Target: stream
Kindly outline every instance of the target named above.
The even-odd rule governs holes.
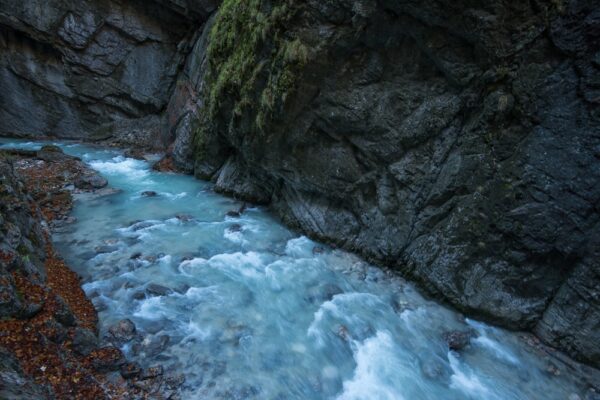
[[[114,322],[127,318],[133,321],[144,340],[122,347],[127,357],[145,366],[162,365],[167,373],[184,373],[182,399],[337,399],[341,400],[428,399],[568,399],[580,392],[573,378],[564,373],[557,376],[547,372],[549,362],[535,353],[516,334],[462,317],[459,313],[422,296],[412,284],[349,253],[319,244],[287,229],[264,208],[250,207],[238,217],[228,212],[239,209],[242,203],[215,193],[211,184],[187,176],[152,171],[148,162],[124,157],[121,151],[73,143],[58,142],[67,154],[78,156],[102,174],[118,192],[107,196],[77,195],[72,215],[77,221],[55,232],[54,243],[71,267],[83,277],[83,287],[98,309],[101,337]],[[449,351],[444,332],[472,330],[476,335],[462,352]],[[39,148],[42,142],[3,141],[0,147]],[[155,191],[155,196],[142,196],[142,192]]]

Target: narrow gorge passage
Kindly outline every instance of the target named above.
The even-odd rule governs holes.
[[[241,203],[214,193],[211,185],[188,176],[151,171],[149,162],[126,158],[120,151],[70,143],[57,143],[69,154],[78,156],[108,179],[112,195],[83,194],[78,196],[72,215],[76,220],[55,233],[54,242],[67,261],[84,279],[84,288],[99,312],[101,338],[109,336],[107,329],[121,319],[130,319],[136,325],[137,335],[121,346],[128,358],[146,367],[161,365],[167,372],[186,376],[181,398],[190,399],[576,399],[581,387],[566,369],[558,374],[554,359],[526,343],[524,337],[471,320],[420,295],[413,286],[392,273],[369,264],[354,255],[318,244],[285,228],[264,209],[251,206],[238,215]],[[473,333],[470,344],[460,351],[449,351],[444,335],[456,331]],[[5,140],[0,148],[38,149],[42,143]]]

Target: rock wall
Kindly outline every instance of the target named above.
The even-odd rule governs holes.
[[[600,269],[598,252],[600,232],[600,9],[594,0],[542,0],[519,2],[456,0],[407,1],[381,0],[225,0],[216,16],[209,17],[219,0],[3,1],[0,5],[0,135],[104,138],[145,147],[171,146],[172,159],[180,169],[214,181],[218,190],[256,202],[270,204],[283,220],[313,237],[333,243],[399,270],[436,296],[474,316],[511,328],[533,330],[544,340],[593,365],[600,366]]]
[[[597,251],[600,234],[600,7],[591,0],[513,2],[344,0],[271,2],[227,0],[194,48],[171,102],[172,108],[188,110],[170,117],[178,131],[173,155],[177,164],[215,182],[219,191],[270,205],[289,224],[315,237],[338,245],[395,268],[419,282],[427,291],[472,315],[514,329],[533,329],[545,340],[579,358],[600,367],[600,265]]]
[[[218,3],[212,0],[168,1],[136,1],[103,0],[99,1],[37,0],[24,2],[19,0],[5,0],[0,3],[0,116],[0,135],[23,137],[53,136],[57,137],[97,139],[115,137],[119,140],[146,146],[160,146],[168,142],[169,130],[160,117],[167,103],[195,33]]]

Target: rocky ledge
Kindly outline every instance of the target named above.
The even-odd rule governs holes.
[[[151,397],[157,399],[176,399],[184,377],[166,376],[159,367],[144,370],[127,361],[117,346],[98,338],[96,310],[81,288],[79,276],[70,270],[53,248],[50,237],[51,231],[74,221],[68,215],[72,205],[72,192],[94,192],[97,196],[111,193],[106,181],[78,159],[65,154],[56,146],[45,146],[38,152],[20,151],[0,151],[0,398],[15,399],[141,399]]]

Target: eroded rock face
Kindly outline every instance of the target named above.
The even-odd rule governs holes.
[[[162,122],[160,115],[166,105],[176,80],[177,73],[189,50],[189,43],[197,30],[219,2],[211,0],[190,0],[134,1],[104,0],[100,1],[42,0],[26,1],[8,0],[0,2],[0,86],[3,92],[0,101],[0,135],[32,137],[46,136],[95,139],[116,138],[116,142],[131,143],[146,147],[161,147],[164,143]]]
[[[0,3],[0,133],[20,136],[43,135],[104,139],[148,148],[172,144],[169,160],[183,170],[214,181],[219,191],[271,206],[287,223],[315,237],[360,253],[372,260],[393,266],[428,290],[470,314],[515,329],[532,329],[545,340],[594,365],[600,365],[600,275],[598,261],[600,182],[600,11],[593,0],[510,2],[351,0],[227,2],[229,13],[242,19],[244,7],[255,7],[266,16],[257,26],[243,21],[234,27],[222,26],[218,16],[209,16],[219,2],[210,0],[100,1],[6,1]],[[239,40],[227,44],[209,35],[214,27],[222,34],[233,28]],[[251,54],[248,64],[227,62]],[[250,54],[246,49],[250,38],[259,38]]]
[[[275,22],[254,54],[257,69],[239,70],[240,76],[222,76],[223,66],[244,50],[218,42],[211,54],[211,37],[206,33],[197,41],[169,108],[186,111],[169,117],[177,130],[173,156],[177,164],[215,182],[219,191],[270,204],[286,222],[319,239],[329,241],[396,268],[434,294],[475,316],[515,329],[535,329],[542,338],[579,358],[600,366],[600,278],[593,238],[600,236],[600,123],[599,90],[600,12],[592,0],[526,3],[443,1],[342,1],[289,2],[291,16],[280,29]],[[261,11],[275,19],[269,0]],[[235,32],[250,37],[249,27]],[[218,26],[216,31],[239,28]]]

